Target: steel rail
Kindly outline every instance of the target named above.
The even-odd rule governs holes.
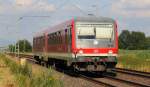
[[[133,72],[137,73],[146,74],[150,75],[150,72],[145,72],[134,70],[121,68],[116,68],[116,70],[121,70]]]
[[[150,73],[146,72],[137,71],[133,70],[123,69],[115,68],[117,69],[113,71],[115,71],[121,73],[129,74],[132,75],[146,78],[150,78]]]
[[[130,84],[136,86],[137,86],[140,87],[138,86],[143,87],[150,87],[150,85],[147,85],[134,82],[126,80],[121,79],[114,77],[106,75],[104,75],[106,79],[107,78],[113,80],[120,81],[118,82],[126,83],[130,85]]]
[[[80,78],[87,80],[96,84],[101,85],[108,87],[116,87],[114,85],[102,82],[103,81],[99,81],[89,77],[79,74]]]

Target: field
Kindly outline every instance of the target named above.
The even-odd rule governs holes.
[[[132,69],[135,70],[147,72],[150,72],[150,50],[119,50],[118,62],[117,67],[122,68]]]
[[[63,85],[62,81],[59,80],[59,78],[51,68],[46,68],[39,66],[35,65],[27,64],[23,66],[21,66],[19,61],[17,61],[14,59],[8,57],[2,54],[0,54],[0,67],[1,65],[0,70],[0,87],[63,87]]]

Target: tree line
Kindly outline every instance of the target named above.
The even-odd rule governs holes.
[[[150,49],[150,37],[146,37],[145,33],[137,31],[133,31],[123,30],[119,36],[119,49],[135,50],[146,50]]]
[[[119,49],[134,50],[150,50],[150,37],[146,37],[146,35],[142,32],[137,31],[133,31],[123,30],[119,36]],[[15,52],[15,48],[18,49],[18,43],[19,45],[19,51],[22,52],[32,52],[32,47],[31,43],[27,40],[21,40],[17,41],[18,42],[14,45],[10,44],[12,45],[9,45],[9,51],[11,52]]]
[[[18,41],[17,42],[17,43],[13,45],[14,44],[9,45],[9,51],[12,52],[16,52],[18,48],[19,50],[19,52],[32,52],[32,47],[31,43],[27,40],[20,40]],[[18,45],[19,43],[19,47]]]

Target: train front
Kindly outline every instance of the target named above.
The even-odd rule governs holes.
[[[82,70],[91,71],[108,71],[114,68],[116,68],[115,67],[117,63],[117,57],[116,59],[118,52],[118,41],[117,30],[117,26],[114,20],[107,18],[97,18],[95,19],[80,19],[75,21],[75,47],[76,49],[74,50],[75,56],[75,61],[74,66],[82,71]]]

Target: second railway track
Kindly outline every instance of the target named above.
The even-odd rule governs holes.
[[[132,75],[141,77],[146,78],[150,78],[150,73],[146,72],[144,72],[133,70],[126,69],[120,68],[116,68],[114,71],[121,73],[131,74]]]
[[[105,74],[105,78],[107,78],[111,80],[119,82],[124,84],[124,83],[130,86],[130,85],[136,87],[150,87],[150,85],[144,84],[139,83],[137,82],[126,80],[119,78],[106,75]]]

